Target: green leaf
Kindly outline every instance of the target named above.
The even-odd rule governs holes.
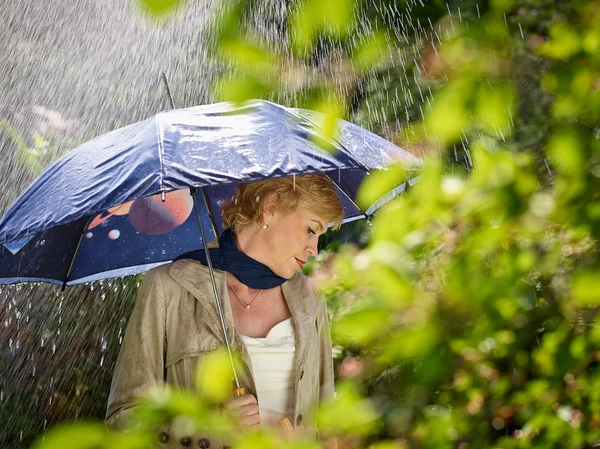
[[[515,92],[513,86],[506,84],[492,86],[486,83],[481,83],[476,96],[475,118],[478,123],[482,124],[488,133],[499,136],[499,131],[505,135],[510,132],[510,115],[514,108]]]
[[[153,16],[158,17],[165,16],[173,13],[181,7],[187,0],[138,0],[142,9],[146,12]]]
[[[394,189],[401,185],[407,178],[407,174],[405,165],[400,163],[396,163],[387,167],[387,169],[373,170],[363,180],[360,185],[357,195],[357,201],[362,210],[366,211],[369,207],[373,206],[376,202]]]
[[[585,153],[583,136],[573,127],[569,127],[558,130],[550,139],[547,146],[547,152],[550,159],[556,169],[569,177],[573,177],[578,178],[582,176],[585,169]]]
[[[216,83],[214,93],[217,98],[221,101],[231,101],[237,104],[242,104],[246,101],[253,99],[268,97],[271,87],[259,79],[253,76],[243,76],[239,74],[235,74],[223,77]]]
[[[356,0],[331,0],[327,1],[317,0],[306,0],[298,5],[291,15],[291,25],[290,25],[293,48],[300,54],[306,54],[312,51],[315,42],[320,33],[328,35],[336,38],[340,38],[347,35],[348,31],[353,25],[355,19],[354,12]]]
[[[220,348],[209,353],[199,362],[196,370],[195,385],[202,397],[212,402],[219,403],[223,402],[231,396],[232,386],[233,372],[228,352],[225,348]]]
[[[385,345],[380,353],[380,359],[381,363],[396,363],[406,358],[423,359],[432,351],[439,341],[438,328],[432,323],[423,322],[420,327],[412,328],[402,328],[390,334]]]
[[[472,87],[469,83],[461,82],[454,82],[441,89],[437,94],[430,110],[428,109],[425,116],[425,125],[430,139],[438,139],[443,146],[458,140],[464,130],[468,125],[470,121],[469,112],[467,108],[467,103],[472,96]]]
[[[596,307],[600,306],[600,271],[587,270],[578,272],[574,276],[571,294],[572,297],[580,307]]]
[[[339,130],[339,119],[345,116],[345,110],[343,100],[341,97],[333,92],[328,92],[314,104],[310,108],[320,113],[316,118],[316,126],[313,128],[316,133],[311,135],[311,140],[321,148],[330,153],[335,153],[337,149],[335,138]]]
[[[385,32],[379,31],[368,36],[365,41],[356,48],[351,58],[351,63],[357,73],[360,74],[376,69],[384,59],[388,46]]]
[[[247,5],[245,0],[229,0],[226,2],[221,2],[215,13],[214,19],[211,24],[211,28],[209,34],[213,39],[217,47],[223,42],[227,40],[240,38],[241,26],[243,19],[243,14]]]
[[[343,344],[354,344],[365,345],[384,334],[388,329],[388,325],[389,312],[384,310],[370,307],[360,309],[351,311],[336,319],[332,324],[332,334],[334,339]]]
[[[220,57],[226,61],[234,65],[235,69],[240,69],[258,76],[263,76],[271,77],[274,73],[277,67],[277,55],[263,47],[259,43],[237,37],[224,40],[220,43],[218,50]]]
[[[357,388],[352,382],[344,381],[338,383],[335,399],[327,403],[323,403],[318,412],[318,427],[321,433],[327,435],[353,434],[354,435],[369,435],[378,427],[377,419],[379,415],[369,400],[361,396]]]
[[[107,437],[106,429],[103,424],[96,422],[79,422],[59,425],[51,429],[42,436],[37,439],[33,446],[33,449],[97,449],[103,447]]]
[[[573,55],[579,51],[581,47],[581,38],[578,32],[566,23],[554,23],[550,29],[550,40],[539,47],[538,52],[542,55],[557,59],[567,58]]]

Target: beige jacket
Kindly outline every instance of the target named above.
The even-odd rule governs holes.
[[[126,330],[113,376],[106,416],[107,427],[122,428],[125,424],[135,398],[151,386],[165,383],[193,389],[195,365],[205,353],[225,344],[208,268],[197,261],[181,260],[151,269],[143,280],[134,309]],[[282,285],[282,289],[294,322],[296,331],[295,410],[293,425],[297,434],[318,437],[317,429],[307,425],[304,418],[313,405],[323,398],[332,396],[334,384],[331,342],[325,301],[316,299],[306,276],[298,272]],[[233,347],[240,352],[245,367],[238,375],[242,386],[250,393],[256,396],[249,355],[238,333],[234,330],[232,313],[226,286],[226,272],[214,269],[218,291],[223,301],[225,319]],[[157,431],[157,447],[170,448],[199,447],[198,441],[205,437],[210,443],[210,449],[222,449],[222,441],[209,435],[177,435],[175,429],[164,427]]]

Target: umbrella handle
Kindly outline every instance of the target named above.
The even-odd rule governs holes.
[[[295,433],[293,428],[288,418],[286,417],[281,419],[278,422],[280,426],[283,433],[283,436],[285,440],[290,441],[294,438]]]
[[[246,389],[243,387],[239,387],[241,388],[234,388],[233,393],[233,397],[236,398],[242,396],[246,394]]]
[[[283,418],[278,421],[281,428],[283,435],[286,440],[292,440],[294,437],[294,430],[288,418]],[[243,387],[233,389],[233,397],[236,398],[242,396],[246,394],[246,389]]]

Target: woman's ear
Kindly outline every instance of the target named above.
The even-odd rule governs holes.
[[[272,193],[266,198],[263,204],[263,212],[262,210],[263,223],[270,223],[272,220],[279,203],[279,199],[276,193]]]

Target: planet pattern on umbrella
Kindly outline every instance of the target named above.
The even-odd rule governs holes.
[[[162,235],[173,231],[187,220],[193,209],[193,199],[188,190],[183,189],[166,193],[164,202],[161,194],[137,199],[111,208],[95,217],[90,223],[87,228],[86,238],[91,238],[94,234],[89,231],[109,220],[113,216],[128,216],[129,221],[133,228],[140,233],[147,235]],[[108,234],[109,240],[116,240],[120,237],[121,233],[118,229],[112,229]]]
[[[95,217],[89,224],[87,229],[90,230],[101,224],[108,219],[114,215],[120,216],[127,215],[134,201],[130,201],[120,205],[109,208],[106,212],[107,215],[101,214]]]
[[[128,216],[130,222],[135,229],[141,233],[149,235],[159,235],[169,233],[178,227],[187,220],[191,213],[193,208],[193,199],[188,190],[178,190],[166,194],[165,202],[163,202],[160,194],[135,200],[131,206]]]

